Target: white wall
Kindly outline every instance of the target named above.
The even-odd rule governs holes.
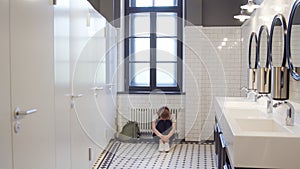
[[[241,33],[239,27],[201,27],[187,26],[185,29],[185,79],[186,101],[185,130],[186,140],[191,141],[196,141],[212,139],[214,121],[213,98],[215,96],[240,96],[241,48],[240,41]]]
[[[10,92],[10,66],[9,43],[9,0],[0,0],[0,19],[1,23],[0,36],[0,57],[1,61],[0,72],[0,80],[1,78],[0,87],[0,125],[1,123],[0,132],[0,168],[5,168],[9,169],[12,168],[12,146],[11,123],[11,118],[10,99],[11,101]]]
[[[246,86],[247,78],[247,74],[248,52],[248,48],[250,33],[253,32],[258,32],[261,25],[267,25],[268,29],[270,29],[273,18],[276,14],[280,13],[284,15],[286,19],[287,23],[288,22],[289,16],[292,6],[295,1],[295,0],[288,1],[284,0],[263,0],[265,1],[261,4],[261,8],[257,9],[251,16],[251,19],[245,22],[242,26],[242,40],[243,38],[242,44],[243,48],[242,49],[242,74],[241,83]],[[294,79],[290,78],[290,100],[294,101],[295,102],[300,103],[300,94],[299,82],[295,81]]]

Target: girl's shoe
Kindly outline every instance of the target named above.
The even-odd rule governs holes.
[[[170,148],[170,147],[169,143],[165,143],[164,146],[164,150],[165,152],[169,152]]]
[[[165,151],[164,150],[164,146],[165,148],[164,143],[160,142],[159,143],[158,151],[161,152]]]

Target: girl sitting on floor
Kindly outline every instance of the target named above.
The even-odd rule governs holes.
[[[175,128],[176,123],[175,120],[172,119],[170,111],[168,107],[164,106],[158,110],[157,115],[154,116],[152,122],[152,127],[154,139],[159,140],[159,146],[158,150],[161,152],[166,151],[164,152],[168,152],[170,149],[170,140],[172,140],[174,136],[175,130],[176,126]],[[158,119],[157,117],[158,114]]]

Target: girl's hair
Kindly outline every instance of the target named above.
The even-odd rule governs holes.
[[[158,112],[159,116],[160,117],[164,119],[170,119],[171,118],[171,114],[168,107],[164,106],[160,108]]]

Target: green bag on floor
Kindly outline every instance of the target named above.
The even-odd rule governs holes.
[[[133,138],[139,138],[140,136],[140,130],[137,122],[133,121],[128,121],[123,127],[121,132],[119,136],[119,138],[121,141],[125,141],[129,140]]]

